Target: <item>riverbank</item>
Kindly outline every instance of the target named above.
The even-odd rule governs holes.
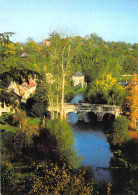
[[[79,94],[84,93],[84,91],[87,89],[85,87],[81,88],[80,86],[74,86],[76,87],[71,87],[67,92],[65,95],[65,102],[70,102],[74,97],[74,96]]]
[[[104,132],[108,140],[108,142],[110,145],[110,150],[113,152],[114,156],[111,160],[110,163],[110,167],[112,171],[112,175],[114,175],[114,182],[112,188],[111,187],[112,194],[136,194],[138,191],[138,184],[137,180],[138,170],[138,152],[137,147],[138,149],[138,144],[137,133],[131,131],[129,132],[131,136],[131,140],[125,143],[120,146],[116,145],[113,145],[112,139],[113,141],[112,133],[113,135],[113,130],[110,129],[104,131]]]

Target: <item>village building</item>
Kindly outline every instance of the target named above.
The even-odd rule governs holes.
[[[50,40],[48,39],[44,39],[43,41],[43,45],[50,46],[51,44],[50,45]]]
[[[28,54],[24,52],[21,56],[23,58],[28,58],[30,56]]]
[[[11,112],[13,113],[19,108],[21,101],[27,102],[26,101],[30,96],[30,95],[35,93],[36,88],[36,84],[34,80],[30,79],[29,82],[30,83],[25,82],[21,85],[19,85],[15,82],[11,82],[10,87],[9,85],[8,90],[10,90],[10,92],[17,96],[17,99],[16,106],[14,109],[13,106],[8,105],[7,106],[5,102],[0,102],[0,116],[4,114],[5,113]]]
[[[35,93],[36,88],[36,84],[34,80],[30,79],[29,82],[30,83],[25,82],[21,85],[19,85],[14,82],[12,82],[8,88],[8,89],[12,91],[21,97],[22,100],[27,100],[30,96],[30,95]]]
[[[34,80],[29,80],[29,83],[25,82],[22,84],[23,94],[22,95],[22,99],[26,100],[31,96],[29,95],[33,95],[35,92],[36,88],[36,84]]]
[[[72,74],[72,79],[74,87],[75,86],[80,85],[82,87],[84,87],[85,84],[84,79],[84,75],[80,72],[76,72],[73,76]]]

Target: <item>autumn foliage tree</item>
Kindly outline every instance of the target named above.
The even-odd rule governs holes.
[[[85,178],[87,173],[86,172],[86,171],[79,169],[79,170],[75,172],[71,167],[68,168],[65,163],[60,169],[59,166],[56,164],[52,164],[48,166],[41,164],[40,164],[36,171],[36,176],[32,178],[33,182],[33,184],[32,188],[29,193],[34,195],[37,194],[37,195],[41,194],[45,194],[54,195],[52,194],[58,195],[62,194],[67,195],[72,194],[76,195],[93,194],[98,194],[98,192],[95,188],[95,186],[96,182],[91,178],[86,180]],[[43,165],[43,170],[39,168],[40,166],[42,167]]]
[[[126,108],[125,113],[129,120],[129,128],[132,129],[136,130],[137,126],[136,128],[136,123],[138,119],[137,120],[138,114],[138,81],[137,74],[133,74],[135,75],[133,76],[132,81],[129,82],[127,87],[126,88],[126,93],[125,110]]]

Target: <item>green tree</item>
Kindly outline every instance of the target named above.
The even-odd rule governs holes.
[[[16,186],[17,179],[14,168],[13,167],[11,163],[7,162],[2,162],[1,167],[1,186],[2,186],[1,190],[2,194],[12,194],[16,191],[17,185]]]
[[[9,40],[10,36],[14,33],[2,33],[4,34],[0,34],[0,76],[0,99],[2,99],[4,98],[7,103],[8,101],[8,104],[14,104],[15,97],[12,93],[12,98],[10,99],[8,99],[10,90],[9,92],[7,89],[8,85],[12,82],[10,81],[15,81],[16,83],[23,84],[21,83],[25,80],[28,81],[29,77],[30,76],[35,77],[33,76],[40,75],[34,70],[34,66],[33,63],[26,61],[23,60],[19,54],[18,51],[17,45],[13,43]],[[5,94],[5,99],[4,97]]]
[[[130,140],[130,136],[128,130],[128,119],[126,117],[122,116],[118,116],[115,120],[113,130],[114,128],[113,139],[112,141],[113,145],[118,145],[120,146]]]
[[[32,110],[31,111],[37,116],[45,116],[47,115],[48,99],[48,95],[47,84],[45,80],[43,79],[39,81],[38,80],[37,85],[34,97],[33,98],[34,102],[32,106]]]
[[[102,74],[98,79],[96,79],[88,85],[87,94],[88,101],[92,103],[97,103],[113,104],[122,105],[124,98],[125,93],[125,89],[119,85],[117,84],[117,80],[109,74],[105,75],[106,74]]]
[[[51,67],[51,74],[55,76],[55,85],[58,83],[60,83],[59,88],[57,85],[57,92],[61,94],[57,97],[60,98],[60,116],[62,120],[64,116],[63,110],[64,106],[64,102],[65,90],[66,80],[69,74],[71,67],[71,63],[74,57],[77,52],[78,47],[74,46],[72,41],[71,38],[67,37],[63,38],[58,34],[57,33],[53,33],[50,38],[50,41],[51,43],[49,55],[50,55],[50,60],[49,64]]]
[[[67,122],[63,120],[62,122],[60,119],[55,119],[53,120],[49,120],[46,124],[46,128],[49,130],[50,134],[56,138],[57,148],[58,153],[61,161],[65,162],[69,164],[71,164],[75,167],[77,167],[79,165],[81,158],[78,157],[76,152],[74,148],[74,141],[73,137],[74,137],[72,130]]]

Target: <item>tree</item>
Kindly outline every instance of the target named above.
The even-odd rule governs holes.
[[[15,81],[16,83],[21,84],[24,80],[28,81],[30,75],[33,77],[37,75],[38,76],[40,75],[34,70],[34,66],[31,62],[29,65],[31,66],[28,66],[28,62],[21,59],[21,57],[18,52],[18,47],[16,47],[16,44],[12,43],[9,39],[9,37],[13,35],[15,33],[10,32],[8,33],[4,33],[0,34],[0,76],[0,99],[3,99],[4,95],[2,94],[8,94],[6,95],[5,95],[5,99],[2,101],[6,100],[6,104],[8,101],[8,104],[14,104],[14,101],[15,97],[13,93],[12,95],[13,101],[12,101],[9,99],[8,99],[10,91],[8,90],[7,89],[8,85],[12,82],[10,81]],[[7,99],[6,97],[7,95]]]
[[[98,79],[96,79],[88,85],[87,94],[88,101],[92,103],[112,104],[116,104],[121,105],[123,102],[125,91],[125,89],[117,84],[117,82],[116,78],[113,78],[110,74],[104,75],[106,74],[102,74]]]
[[[38,136],[39,135],[38,126],[34,125],[30,125],[28,124],[28,120],[24,111],[20,111],[19,116],[19,123],[18,128],[14,136],[14,140],[13,144],[14,146],[14,150],[18,157],[21,156],[23,155],[21,154],[28,153],[29,151],[29,146],[30,148],[33,143],[33,140],[34,136]]]
[[[126,88],[126,98],[125,113],[129,120],[129,125],[130,129],[132,129],[136,130],[137,126],[137,123],[136,125],[138,118],[137,120],[138,112],[138,81],[137,74],[134,74],[132,79],[133,80],[129,82],[127,87]]]
[[[46,127],[49,131],[51,135],[55,137],[56,141],[56,145],[58,153],[60,160],[60,161],[65,162],[68,164],[73,165],[73,167],[78,167],[78,166],[80,162],[81,158],[78,157],[76,151],[74,149],[74,141],[73,137],[74,137],[72,130],[67,122],[64,120],[61,121],[60,119],[53,119],[55,120],[50,120],[46,123]]]
[[[118,145],[120,146],[130,140],[130,136],[128,130],[128,119],[126,117],[122,116],[118,116],[115,120],[113,129],[114,129],[113,135],[113,139],[112,142],[114,145]]]
[[[96,183],[93,178],[89,179],[86,180],[86,171],[80,169],[75,171],[74,171],[70,165],[69,167],[69,169],[65,163],[62,167],[60,167],[56,164],[54,165],[52,164],[48,166],[42,164],[42,165],[44,168],[39,171],[39,167],[37,167],[36,175],[33,179],[33,184],[32,188],[29,193],[32,194],[47,194],[51,195],[56,194],[62,194],[66,195],[71,194],[77,195],[84,194],[98,194],[98,192],[95,188],[95,185]]]
[[[31,111],[37,116],[45,116],[47,115],[48,99],[48,94],[47,85],[45,79],[43,79],[39,81],[38,80],[37,85],[34,97],[33,96],[34,103],[33,103]]]
[[[51,74],[57,75],[57,78],[55,75],[56,80],[61,84],[57,88],[58,92],[59,92],[62,94],[58,97],[61,97],[60,102],[60,116],[62,120],[64,116],[63,110],[64,106],[65,87],[66,83],[66,78],[67,78],[70,71],[71,63],[72,60],[77,52],[77,50],[78,48],[74,46],[72,41],[69,37],[63,38],[61,38],[59,34],[55,33],[53,33],[50,39],[51,44],[50,49],[50,54],[49,52],[50,58],[50,63],[49,63],[52,68]],[[61,90],[58,89],[61,87]]]
[[[11,163],[7,162],[2,162],[1,171],[2,175],[1,173],[1,182],[2,186],[1,191],[2,189],[2,194],[13,194],[13,192],[15,192],[17,188],[17,180],[16,176],[17,177],[15,173],[15,171]]]

